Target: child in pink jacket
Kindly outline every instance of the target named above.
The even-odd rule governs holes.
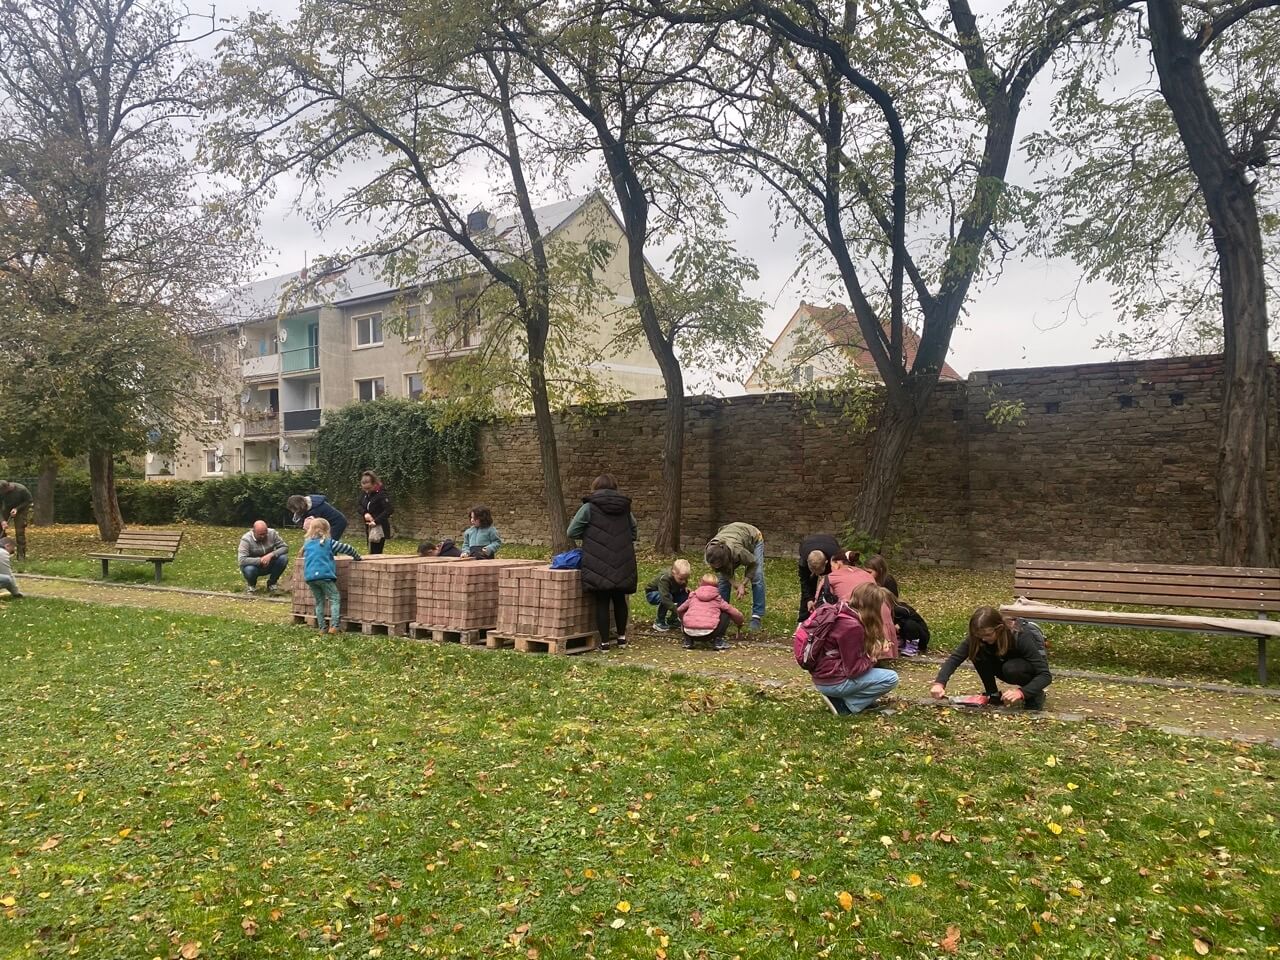
[[[716,651],[728,650],[728,644],[725,636],[730,622],[735,623],[740,632],[744,622],[743,614],[721,597],[718,587],[718,579],[715,574],[705,574],[693,594],[676,609],[683,631],[683,649],[692,649],[696,640],[711,640]]]

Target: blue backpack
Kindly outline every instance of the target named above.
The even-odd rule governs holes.
[[[580,548],[571,548],[573,549],[554,555],[550,564],[550,569],[579,569],[581,565],[582,552]]]

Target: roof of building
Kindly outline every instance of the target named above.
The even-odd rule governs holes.
[[[873,356],[866,345],[855,316],[843,303],[834,303],[824,307],[802,301],[774,343],[775,346],[795,324],[807,318],[816,323],[832,343],[844,348],[855,368],[880,379],[880,375]],[[908,325],[903,326],[903,357],[906,368],[910,370],[915,361],[920,344],[920,335]],[[944,381],[961,381],[965,378],[945,362],[938,378]],[[750,377],[755,377],[764,362],[763,358]]]
[[[319,276],[313,269],[308,283],[308,271],[300,270],[256,281],[239,288],[214,304],[213,311],[219,319],[216,327],[232,326],[277,315],[281,312],[295,312],[330,304],[339,304],[393,294],[402,287],[387,282],[377,258],[364,258]],[[540,229],[545,235],[554,232],[598,194],[592,193],[535,208],[534,214]],[[494,219],[491,237],[502,241],[505,249],[524,250],[528,244],[522,220],[518,212]],[[431,257],[434,263],[443,264],[462,253],[455,245],[443,246]]]

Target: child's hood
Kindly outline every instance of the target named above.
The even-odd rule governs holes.
[[[694,592],[694,596],[699,600],[703,602],[714,602],[720,595],[717,585],[703,584],[698,586],[697,590]]]

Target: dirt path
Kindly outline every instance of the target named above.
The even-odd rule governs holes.
[[[1157,726],[1174,733],[1232,739],[1268,741],[1280,747],[1280,699],[1252,694],[1233,694],[1200,689],[1169,689],[1100,678],[1058,677],[1049,690],[1047,712],[1065,718],[1086,718]],[[788,648],[778,643],[741,643],[721,655],[708,651],[683,652],[672,634],[655,634],[641,629],[626,649],[588,658],[601,664],[634,666],[666,672],[701,675],[803,691],[809,688],[808,678],[795,667]],[[215,616],[267,625],[289,625],[290,605],[237,594],[222,594],[28,578],[22,582],[24,590],[32,596]],[[898,694],[907,703],[925,698],[937,665],[903,660],[896,666],[901,678]],[[953,693],[979,692],[977,677],[969,667],[961,667],[949,685]]]

